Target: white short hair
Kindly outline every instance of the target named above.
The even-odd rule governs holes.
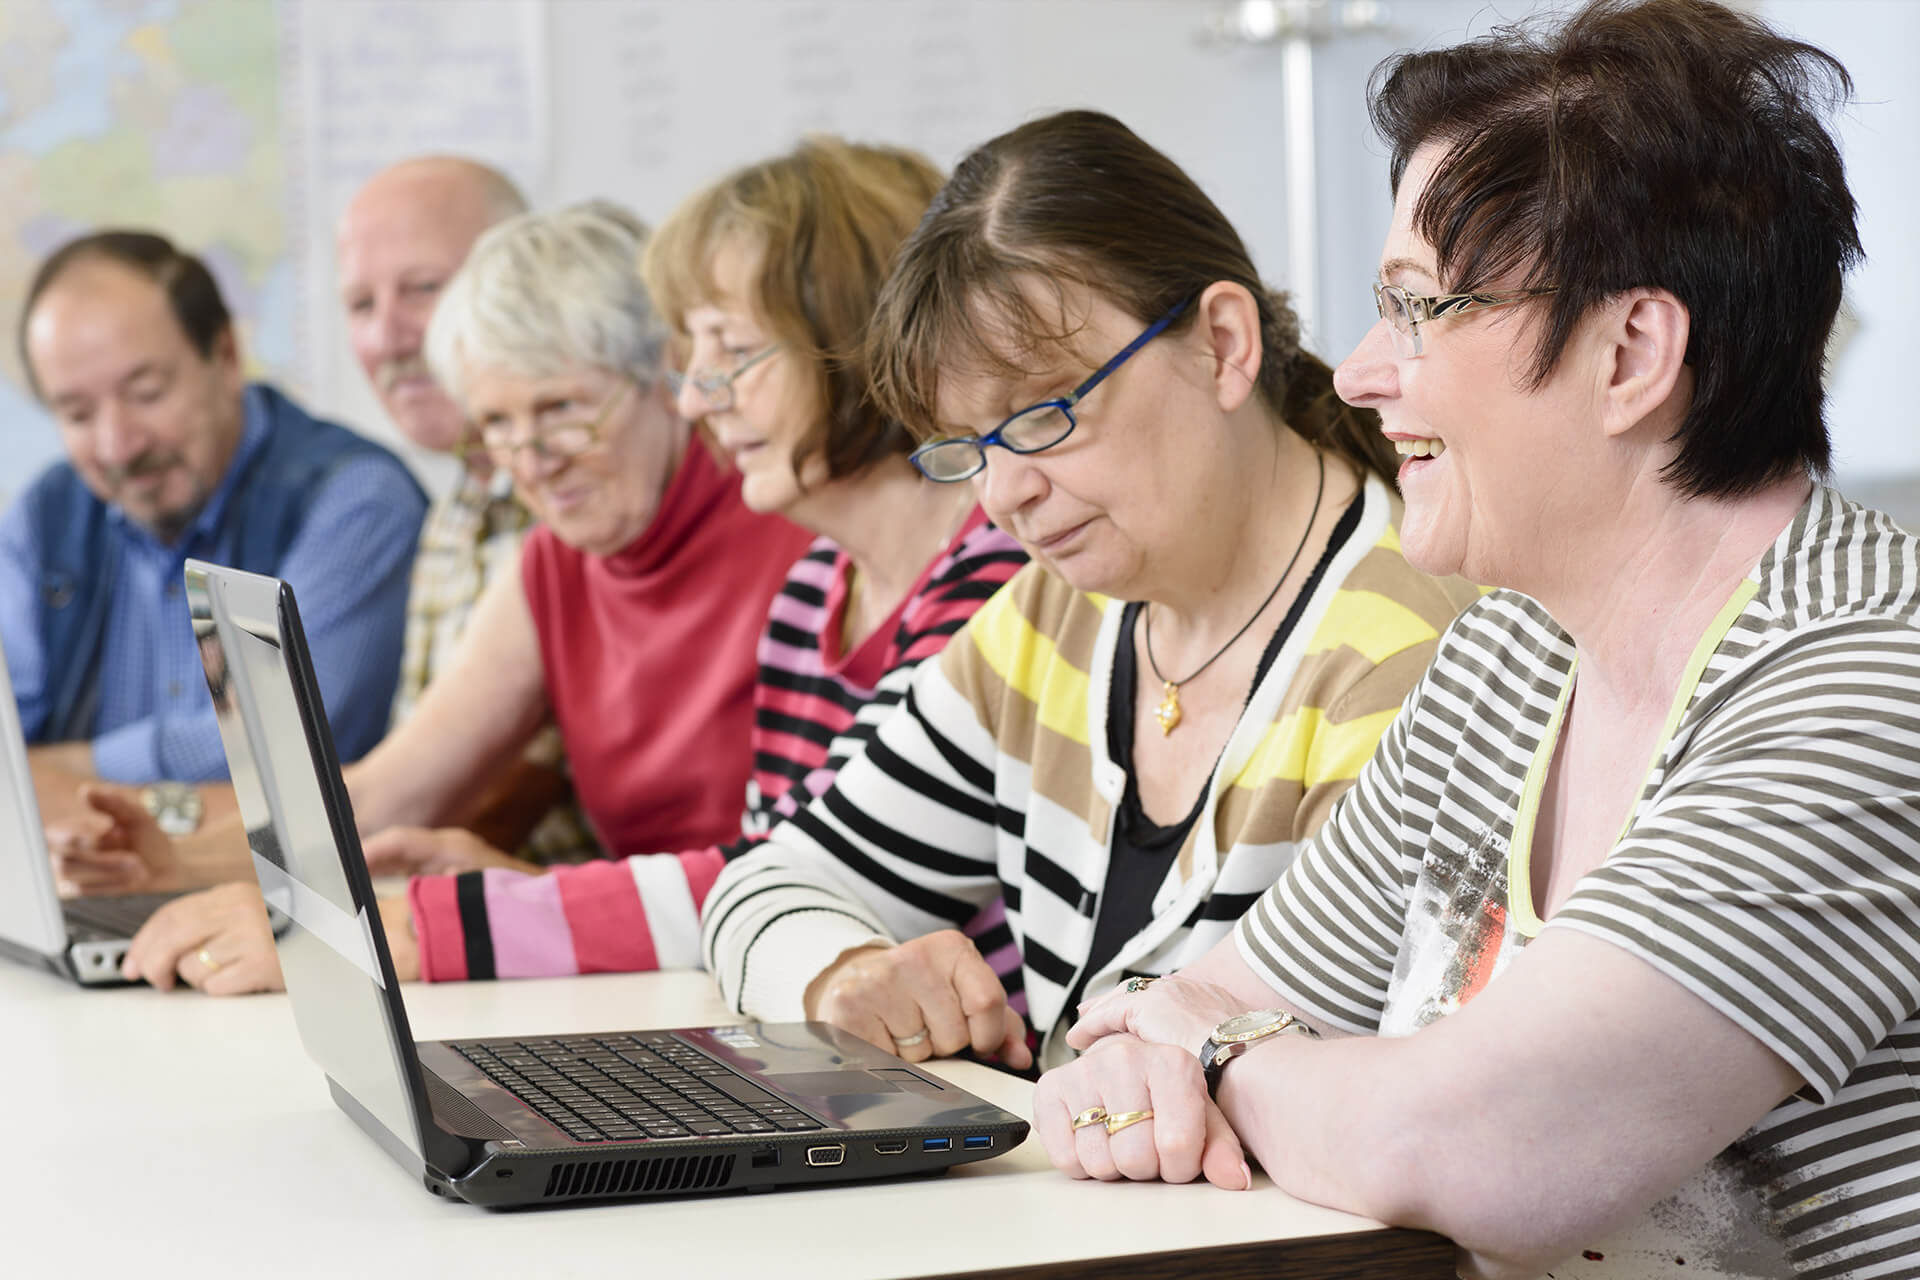
[[[434,377],[463,406],[466,372],[481,367],[527,377],[553,377],[587,365],[651,383],[661,375],[667,331],[641,278],[638,264],[649,230],[634,214],[611,202],[595,200],[554,212],[521,214],[496,225],[481,236],[439,300],[426,336],[425,354]]]

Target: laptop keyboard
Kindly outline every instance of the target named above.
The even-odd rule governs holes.
[[[62,901],[63,913],[72,931],[88,940],[131,937],[159,907],[179,895],[170,893],[78,898]]]
[[[560,1037],[522,1041],[447,1042],[450,1047],[556,1127],[578,1141],[631,1141],[736,1134],[767,1134],[821,1130],[825,1126],[698,1051],[660,1032],[622,1035]]]

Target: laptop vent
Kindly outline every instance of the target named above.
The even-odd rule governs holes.
[[[717,1189],[729,1183],[735,1158],[731,1153],[642,1159],[615,1159],[563,1162],[553,1167],[543,1193],[543,1198],[576,1198],[652,1194]]]

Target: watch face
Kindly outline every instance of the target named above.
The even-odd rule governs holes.
[[[1233,1016],[1217,1025],[1212,1037],[1218,1042],[1235,1042],[1256,1039],[1280,1029],[1291,1020],[1291,1015],[1279,1010],[1256,1010]]]
[[[162,782],[150,786],[141,791],[142,804],[154,818],[157,826],[170,837],[190,834],[197,830],[203,813],[203,803],[200,795],[192,786],[171,782]]]

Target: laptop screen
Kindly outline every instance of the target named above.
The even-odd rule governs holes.
[[[44,956],[54,956],[67,948],[67,933],[59,907],[17,707],[3,656],[0,652],[0,767],[0,839],[11,846],[0,855],[0,942],[12,943]]]
[[[278,580],[188,561],[185,576],[194,627],[255,868],[268,904],[292,919],[278,938],[278,954],[306,1053],[418,1161],[424,1160],[417,1064],[403,1009],[392,995],[392,968],[371,909],[372,894],[315,677],[290,591]]]

